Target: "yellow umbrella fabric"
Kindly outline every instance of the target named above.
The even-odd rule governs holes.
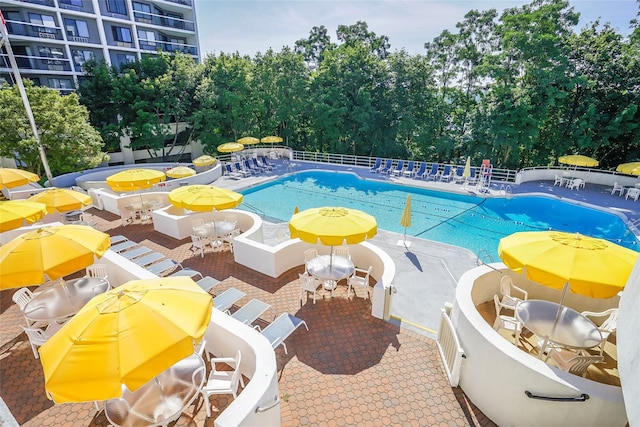
[[[184,166],[178,166],[165,171],[166,175],[172,178],[182,178],[192,176],[196,174],[196,172],[194,169]]]
[[[631,175],[640,175],[640,162],[631,162],[629,163],[621,164],[617,166],[616,171],[626,174]]]
[[[131,281],[95,297],[45,343],[39,350],[48,395],[57,403],[69,402],[98,401],[120,397],[122,392],[121,384],[134,391],[180,360],[194,353],[194,342],[200,341],[209,325],[212,307],[211,295],[202,290],[191,278],[184,277],[163,278]]]
[[[345,240],[347,244],[355,244],[377,235],[377,223],[374,217],[362,211],[340,207],[323,207],[307,209],[293,215],[289,222],[289,226],[291,238],[299,238],[303,241],[316,244],[319,240],[323,245],[332,246],[342,245]]]
[[[226,153],[229,153],[243,150],[244,148],[243,144],[235,142],[229,142],[219,145],[217,148],[218,151]]]
[[[411,196],[409,193],[406,200],[404,209],[401,217],[400,224],[401,226],[405,227],[405,236],[406,234],[406,229],[407,227],[411,227]]]
[[[215,210],[229,209],[235,207],[241,203],[243,199],[243,195],[227,189],[206,185],[188,185],[172,190],[168,196],[169,201],[176,207],[180,207],[194,211],[205,212]]]
[[[0,202],[0,232],[4,232],[10,230],[19,228],[23,226],[25,221],[29,223],[33,223],[38,221],[44,217],[47,213],[47,208],[45,204],[20,200],[15,200],[13,201],[8,201]]]
[[[60,212],[66,212],[78,209],[82,209],[82,207],[91,205],[93,199],[89,195],[78,191],[62,188],[52,188],[33,195],[27,199],[32,202],[36,202],[45,204],[49,213]]]
[[[11,168],[0,168],[0,188],[4,187],[8,188],[12,188],[20,186],[25,185],[31,182],[35,182],[39,180],[39,176],[31,172],[19,169]]]
[[[463,172],[462,177],[465,178],[465,179],[470,177],[471,175],[471,168],[470,161],[471,163],[470,156],[468,156],[466,162]]]
[[[245,136],[247,137],[243,137],[237,140],[237,143],[244,145],[252,145],[260,143],[261,141],[257,138],[249,136]]]
[[[114,190],[123,192],[130,191],[134,191],[142,189],[149,188],[157,183],[165,180],[166,176],[163,172],[153,169],[131,169],[119,172],[110,176],[106,180],[107,184]]]
[[[573,293],[594,298],[611,298],[624,288],[634,265],[640,253],[604,240],[571,233],[550,231],[548,232],[525,232],[515,233],[500,240],[498,254],[506,266],[515,271],[524,273],[531,280],[552,288],[562,289],[567,283]]]
[[[216,160],[217,159],[213,157],[208,155],[202,155],[192,161],[192,162],[195,166],[200,167],[209,166],[215,164]]]
[[[599,162],[595,159],[586,156],[580,155],[566,155],[558,158],[558,162],[564,164],[575,166],[592,167],[598,166]]]
[[[89,226],[75,225],[65,225],[43,227],[21,235],[0,247],[0,289],[4,289],[41,284],[48,279],[54,280],[75,272],[94,263],[94,256],[101,257],[110,248],[110,236]]]
[[[260,142],[265,143],[279,143],[283,142],[283,138],[282,138],[278,136],[267,136],[260,139]]]

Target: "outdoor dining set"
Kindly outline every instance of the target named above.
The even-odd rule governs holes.
[[[203,257],[206,249],[209,247],[215,252],[229,249],[233,253],[233,240],[242,232],[238,227],[237,218],[233,215],[226,215],[224,220],[213,221],[205,221],[202,219],[196,219],[192,220],[192,227],[193,231],[190,236],[192,243],[191,249],[194,253],[198,253]]]

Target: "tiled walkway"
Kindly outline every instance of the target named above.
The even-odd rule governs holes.
[[[283,426],[343,425],[488,426],[493,424],[469,402],[460,389],[452,389],[447,382],[434,340],[370,316],[370,302],[361,298],[346,299],[346,288],[341,285],[333,298],[321,298],[314,306],[311,297],[300,307],[297,278],[302,266],[273,279],[236,264],[231,253],[207,253],[204,258],[191,254],[188,240],[178,241],[154,231],[151,225],[135,225],[121,228],[119,219],[110,213],[92,210],[97,216],[103,230],[113,234],[124,234],[133,240],[160,251],[189,267],[222,281],[213,292],[233,286],[247,292],[239,306],[256,297],[273,305],[262,317],[268,322],[284,310],[293,313],[308,322],[310,331],[299,329],[286,341],[290,353],[286,356],[280,347],[277,352]],[[108,423],[102,411],[97,414],[92,403],[54,405],[45,396],[41,364],[34,358],[27,340],[20,328],[24,321],[11,299],[14,290],[0,291],[0,321],[3,326],[0,332],[0,394],[20,425],[29,426],[104,426]],[[175,425],[212,426],[213,418],[206,419],[202,399],[198,399],[195,405],[185,412]],[[230,403],[229,398],[221,397],[210,401],[222,411]]]

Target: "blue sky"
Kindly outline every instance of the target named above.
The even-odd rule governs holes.
[[[339,25],[351,25],[360,20],[367,22],[370,31],[389,37],[392,51],[404,48],[411,54],[424,53],[423,43],[431,41],[445,29],[455,32],[455,24],[463,20],[466,13],[472,9],[484,10],[495,8],[499,11],[531,2],[520,0],[477,0],[473,1],[455,0],[415,0],[411,1],[367,0],[321,0],[317,1],[297,0],[280,1],[276,0],[195,0],[200,45],[203,59],[206,54],[223,52],[231,53],[236,51],[253,57],[257,52],[264,52],[270,48],[278,53],[285,44],[293,48],[297,39],[307,38],[312,27],[323,25],[327,28],[333,42],[337,42],[335,31]],[[574,0],[569,2],[581,15],[579,28],[601,17],[601,22],[609,22],[620,33],[626,35],[630,33],[628,26],[630,20],[636,16],[638,9],[637,0]]]

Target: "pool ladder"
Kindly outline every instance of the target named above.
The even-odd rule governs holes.
[[[476,265],[480,266],[481,265],[489,263],[493,263],[494,261],[493,257],[491,255],[486,249],[481,249],[477,254]]]
[[[503,184],[501,184],[499,188],[499,191],[500,195],[505,196],[506,199],[511,199],[512,197],[512,190],[510,185],[508,183],[506,186]]]

